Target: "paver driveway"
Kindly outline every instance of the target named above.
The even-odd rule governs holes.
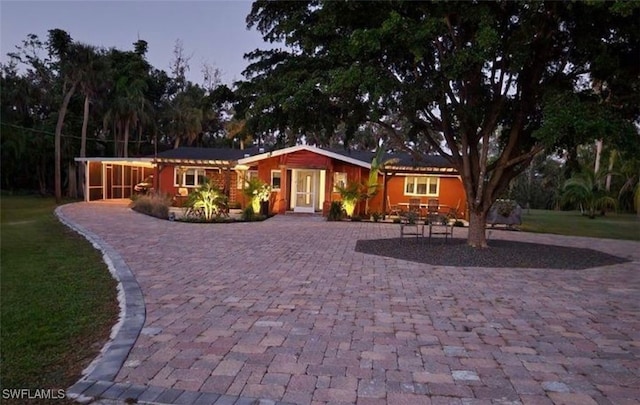
[[[633,259],[631,263],[583,270],[460,268],[427,265],[354,252],[357,239],[397,237],[398,228],[392,224],[328,223],[317,217],[278,216],[261,223],[203,225],[162,221],[133,212],[121,205],[101,203],[80,203],[61,207],[65,216],[98,235],[122,255],[140,284],[146,305],[145,326],[115,381],[303,404],[346,403],[371,404],[503,403],[542,404],[639,403],[640,395],[640,243],[494,231],[491,237],[593,248]]]

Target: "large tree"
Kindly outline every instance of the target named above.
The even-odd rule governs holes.
[[[470,218],[469,245],[486,248],[485,229],[487,212],[514,177],[525,169],[537,154],[568,142],[567,136],[605,137],[622,128],[630,136],[634,136],[631,126],[607,126],[603,119],[629,118],[617,110],[628,112],[628,98],[621,97],[616,100],[623,106],[599,103],[590,83],[593,79],[606,80],[620,69],[621,63],[611,62],[612,55],[621,60],[637,60],[639,9],[635,4],[594,2],[349,2],[322,1],[289,2],[256,1],[247,19],[248,27],[256,26],[267,41],[285,43],[282,49],[255,51],[247,56],[253,61],[245,72],[247,80],[238,86],[244,103],[237,118],[247,118],[247,125],[254,130],[278,130],[283,134],[312,134],[329,139],[340,125],[344,126],[347,141],[364,123],[374,123],[387,131],[389,138],[418,156],[436,152],[444,156],[460,173],[466,192]],[[562,119],[572,112],[564,107],[564,100],[570,100],[571,108],[590,118],[587,123],[565,123]],[[630,64],[625,72],[637,82],[637,64]],[[489,151],[496,146],[499,153],[494,157]]]

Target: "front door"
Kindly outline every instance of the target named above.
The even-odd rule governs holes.
[[[294,178],[295,184],[294,192],[295,194],[295,200],[294,212],[307,212],[311,213],[315,212],[316,206],[315,208],[316,194],[317,193],[316,186],[316,171],[312,170],[296,170]]]

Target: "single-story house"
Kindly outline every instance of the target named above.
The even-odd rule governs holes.
[[[155,156],[135,159],[103,158],[76,158],[77,162],[84,163],[85,175],[85,200],[120,198],[129,198],[134,192],[135,185],[152,175],[155,190],[175,197],[174,201],[178,204],[193,190],[210,178],[228,195],[230,202],[238,202],[244,207],[248,203],[242,192],[246,179],[257,177],[271,186],[270,211],[275,213],[298,212],[321,212],[326,215],[332,201],[341,200],[336,187],[354,182],[363,183],[367,181],[374,153],[369,151],[352,151],[341,149],[328,149],[306,145],[300,145],[269,151],[259,148],[244,149],[183,147],[159,153]],[[408,153],[386,155],[385,160],[394,159],[379,172],[380,191],[369,201],[369,212],[389,212],[389,205],[408,205],[409,199],[419,199],[424,204],[433,199],[437,199],[441,205],[457,208],[461,215],[466,211],[466,199],[461,179],[456,170],[441,156],[428,156],[422,161],[416,161]],[[364,215],[365,203],[361,202],[355,210]]]

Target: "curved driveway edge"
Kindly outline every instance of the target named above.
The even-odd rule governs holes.
[[[60,206],[55,209],[55,215],[63,224],[81,235],[103,254],[103,259],[111,273],[118,283],[118,298],[120,309],[120,320],[112,327],[111,338],[102,349],[100,353],[83,372],[83,377],[65,391],[68,397],[82,403],[91,402],[96,405],[110,403],[128,403],[132,400],[138,403],[171,404],[175,403],[184,404],[240,405],[245,404],[282,405],[292,405],[285,402],[212,393],[175,389],[169,389],[162,387],[114,382],[142,330],[146,319],[145,301],[140,287],[130,268],[118,252],[100,237],[67,217]]]
[[[113,248],[97,235],[74,222],[64,215],[60,206],[56,208],[55,214],[62,223],[88,240],[97,249],[103,254],[103,258],[113,276],[118,282],[118,299],[120,307],[120,318],[117,324],[112,329],[110,341],[106,343],[98,357],[83,372],[84,376],[74,385],[68,389],[67,394],[73,397],[80,397],[87,388],[95,382],[110,382],[114,380],[136,341],[141,331],[145,321],[145,305],[143,295],[139,285],[129,267],[120,255]]]

